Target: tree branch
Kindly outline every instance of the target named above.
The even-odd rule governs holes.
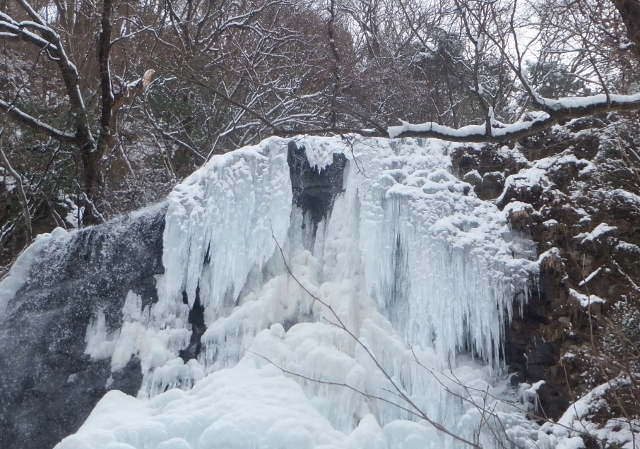
[[[101,98],[101,105],[100,126],[97,144],[97,151],[99,155],[103,154],[108,145],[109,139],[111,132],[112,118],[114,106],[114,97],[112,87],[109,61],[111,46],[111,34],[112,30],[111,19],[113,4],[112,0],[103,0],[103,6],[101,18],[101,29],[99,35],[98,54],[98,58]]]
[[[47,27],[47,25],[43,18],[36,12],[26,0],[17,0],[23,8],[33,20],[43,27]]]
[[[25,224],[27,246],[31,242],[33,235],[30,212],[28,203],[24,189],[22,178],[14,169],[10,163],[2,147],[2,137],[4,129],[0,129],[0,156],[2,160],[0,161],[10,175],[14,177],[19,195],[19,201],[22,207],[22,212]]]
[[[37,131],[44,133],[61,142],[69,142],[73,143],[77,142],[76,135],[64,132],[57,129],[24,112],[12,105],[0,99],[0,110],[4,111],[13,119],[28,126]]]
[[[48,40],[43,38],[36,34],[26,29],[24,23],[19,23],[12,20],[4,14],[0,12],[0,30],[4,30],[4,32],[0,33],[0,38],[10,40],[22,40],[32,44],[42,49],[47,48],[54,52],[58,50],[57,47]]]
[[[610,95],[608,100],[607,95],[601,94],[588,97],[573,97],[556,100],[539,97],[535,100],[537,106],[541,106],[543,113],[537,112],[537,117],[530,121],[522,121],[511,124],[505,124],[495,121],[491,131],[491,135],[487,135],[486,123],[482,125],[472,125],[456,129],[430,122],[416,125],[404,122],[399,126],[393,126],[388,128],[389,137],[393,138],[416,137],[425,138],[429,137],[458,142],[507,142],[530,136],[566,120],[584,117],[603,112],[616,111],[628,111],[640,109],[640,94],[630,95]]]

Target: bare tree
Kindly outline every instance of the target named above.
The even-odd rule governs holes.
[[[107,150],[113,128],[112,121],[115,106],[120,105],[121,99],[131,95],[146,83],[141,82],[128,85],[119,92],[119,99],[114,94],[110,61],[110,54],[112,47],[112,25],[114,6],[113,0],[104,0],[101,12],[97,54],[98,72],[100,87],[97,118],[91,103],[87,104],[85,86],[88,80],[82,79],[77,64],[66,50],[71,41],[69,33],[64,39],[62,33],[75,25],[70,23],[74,21],[78,11],[72,11],[61,3],[57,3],[58,21],[49,20],[26,0],[17,0],[18,6],[5,12],[0,12],[0,38],[7,41],[22,41],[38,53],[23,48],[26,58],[30,54],[56,67],[55,77],[61,82],[61,97],[55,101],[66,100],[66,120],[59,123],[31,114],[21,106],[18,95],[11,99],[0,99],[0,108],[16,122],[47,136],[61,143],[70,144],[77,148],[82,164],[84,212],[83,219],[84,224],[92,224],[105,221],[99,209],[104,195],[103,186],[102,160]]]
[[[640,4],[633,0],[612,0],[612,1],[619,13],[626,27],[627,36],[638,59],[640,59]]]

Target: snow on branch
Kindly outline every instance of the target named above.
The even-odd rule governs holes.
[[[26,0],[17,0],[32,20],[19,22],[6,13],[0,12],[0,38],[14,40],[20,39],[47,51],[48,56],[57,65],[68,95],[71,107],[74,113],[78,133],[86,136],[90,147],[96,147],[90,128],[88,113],[83,100],[78,82],[79,77],[77,68],[69,58],[64,48],[59,35],[50,27],[46,23]],[[5,102],[1,102],[0,108],[6,112],[13,118],[35,129],[46,133],[60,141],[76,141],[77,134],[71,135],[58,130],[25,113]]]
[[[38,46],[40,48],[46,48],[54,51],[58,50],[56,45],[27,29],[29,24],[36,25],[31,22],[23,23],[19,23],[14,21],[9,17],[2,13],[0,13],[0,39],[17,40],[22,40]]]
[[[584,97],[569,97],[556,100],[538,97],[536,103],[538,107],[543,110],[528,114],[527,119],[510,124],[501,123],[492,118],[490,127],[486,122],[480,125],[471,125],[460,128],[452,128],[433,122],[418,124],[412,124],[402,121],[402,125],[389,127],[387,131],[390,138],[417,137],[429,137],[458,142],[502,142],[530,136],[550,127],[564,120],[583,117],[603,112],[618,110],[640,110],[640,93],[632,95],[608,95],[602,94]]]
[[[281,129],[273,126],[276,135],[284,136],[302,134],[323,134],[327,133],[340,134],[359,134],[364,136],[398,138],[414,137],[421,138],[438,138],[446,141],[461,142],[489,142],[498,143],[510,141],[534,135],[563,121],[609,111],[640,110],[640,93],[631,95],[602,94],[584,97],[569,97],[557,99],[552,99],[536,96],[535,104],[541,109],[528,113],[523,120],[509,124],[498,121],[489,112],[487,121],[478,125],[470,125],[459,128],[450,127],[434,122],[430,122],[419,124],[413,124],[400,120],[402,125],[390,126],[385,129],[340,128],[336,127],[308,129]]]
[[[70,142],[76,142],[76,135],[64,132],[53,127],[30,115],[24,112],[12,105],[0,99],[0,109],[6,113],[15,120],[28,126],[36,130],[44,133],[59,141]]]

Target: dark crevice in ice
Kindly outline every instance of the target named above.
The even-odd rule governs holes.
[[[407,323],[409,318],[407,306],[409,299],[409,294],[411,281],[405,274],[409,273],[408,260],[408,255],[404,247],[401,235],[397,232],[395,245],[393,251],[393,271],[392,284],[390,287],[390,295],[388,307],[392,318],[392,322],[399,323]]]
[[[290,141],[288,145],[288,161],[293,194],[293,203],[302,210],[305,215],[310,218],[316,228],[318,223],[328,216],[336,196],[343,191],[343,173],[348,161],[343,153],[333,153],[333,162],[321,170],[310,165],[305,152],[305,146],[298,147],[294,141]]]
[[[205,324],[204,313],[205,307],[201,304],[200,295],[200,287],[198,286],[196,290],[196,296],[194,304],[190,310],[188,316],[188,323],[192,325],[192,331],[189,344],[187,348],[180,351],[180,356],[185,363],[192,359],[197,359],[198,356],[202,348],[201,338],[207,329]],[[186,298],[186,292],[183,292],[183,298]]]

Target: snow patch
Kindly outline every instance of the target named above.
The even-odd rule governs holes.
[[[582,287],[588,283],[596,276],[600,273],[602,267],[598,267],[598,268],[588,275],[584,280],[579,283],[579,286]]]
[[[581,234],[577,237],[582,237],[582,244],[596,241],[615,232],[618,228],[614,226],[610,226],[605,223],[600,223],[594,230],[587,234]]]
[[[592,304],[597,303],[605,303],[605,300],[595,295],[587,295],[580,293],[573,289],[570,289],[570,297],[578,301],[582,307],[587,307]]]

